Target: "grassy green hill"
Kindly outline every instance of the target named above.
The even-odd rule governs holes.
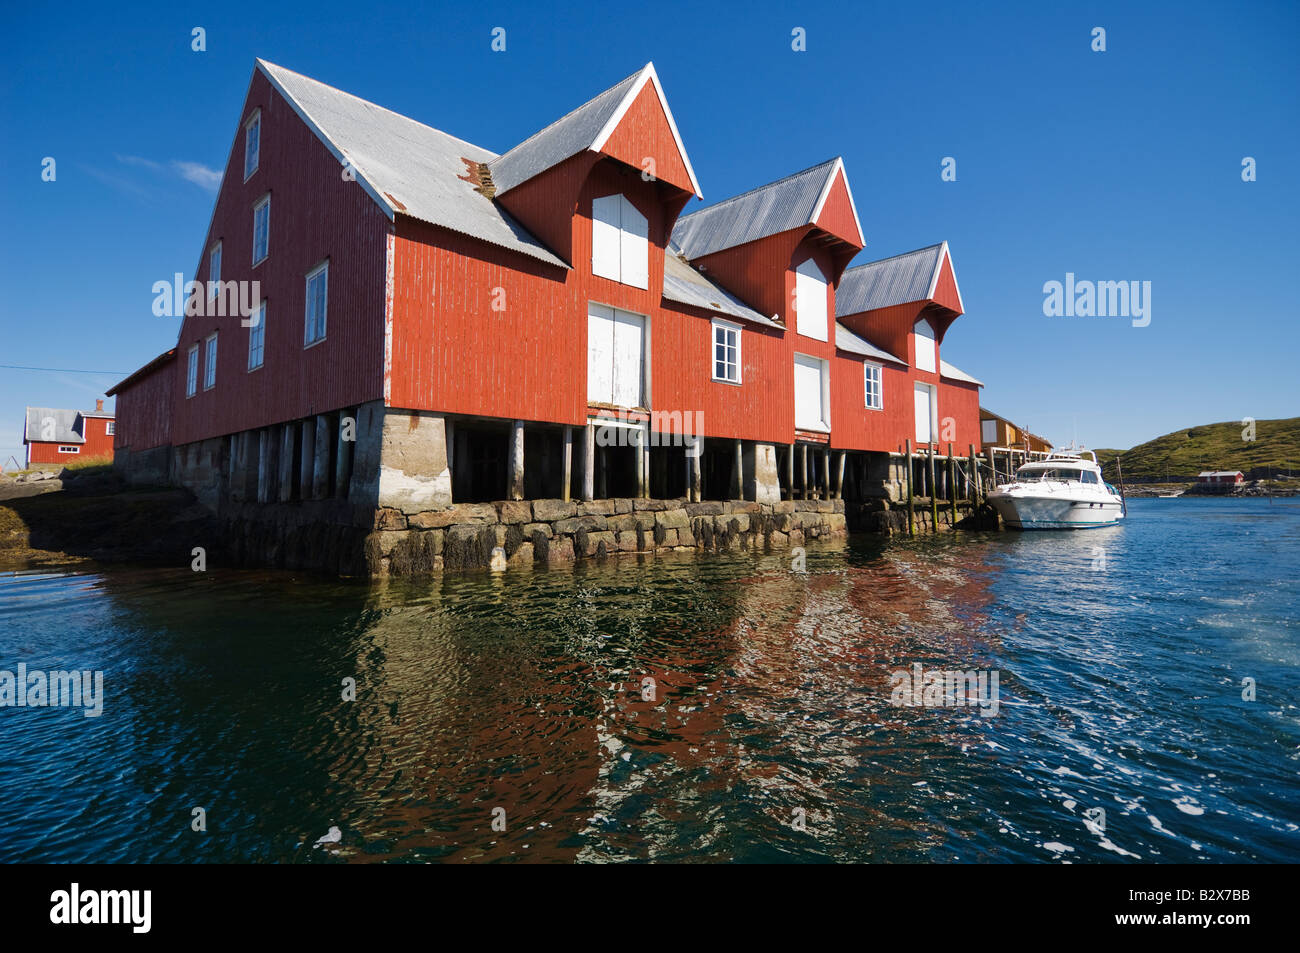
[[[1096,450],[1106,478],[1114,483],[1116,477],[1115,456],[1121,456],[1125,481],[1138,482],[1192,481],[1201,470],[1240,470],[1249,478],[1268,476],[1267,470],[1300,472],[1300,417],[1285,419],[1256,421],[1254,442],[1243,440],[1243,424],[1239,421],[1209,424],[1173,432],[1124,451],[1112,449]]]

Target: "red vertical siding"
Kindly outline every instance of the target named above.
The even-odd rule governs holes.
[[[171,443],[174,389],[177,360],[173,359],[163,364],[152,372],[137,378],[117,391],[115,408],[118,418],[113,448],[135,452]]]
[[[604,153],[631,166],[639,171],[647,169],[646,159],[653,159],[655,177],[688,193],[694,193],[694,187],[653,84],[647,82],[603,147]]]
[[[179,444],[361,403],[382,397],[386,243],[391,223],[357,182],[344,179],[342,167],[259,71],[254,73],[207,238],[203,243],[197,280],[207,281],[208,249],[219,239],[222,243],[221,280],[258,280],[267,306],[264,363],[260,370],[248,371],[248,333],[239,316],[185,318],[172,371],[174,410],[173,440]],[[327,338],[310,348],[304,348],[305,272],[329,258]],[[198,393],[185,396],[187,350],[218,330],[216,386],[207,392],[202,387],[202,345]],[[253,204],[269,191],[271,198],[268,257],[255,268],[252,264]],[[244,182],[244,121],[261,107],[260,168]]]
[[[565,270],[433,227],[400,219],[395,254],[393,357],[390,405],[417,409],[573,424],[586,422],[588,302],[596,302],[649,316],[649,352],[654,346],[662,290],[666,212],[657,184],[643,181],[636,171],[605,160],[592,168],[579,191],[577,216],[573,221],[573,269]],[[648,219],[650,250],[648,289],[640,289],[591,274],[592,198],[617,192],[625,194]],[[657,388],[652,378],[650,398],[656,402]]]
[[[932,299],[936,303],[960,315],[963,311],[950,258],[945,254]]]
[[[825,231],[841,238],[847,242],[860,248],[861,238],[842,169],[837,174],[822,210],[816,221],[817,225]]]

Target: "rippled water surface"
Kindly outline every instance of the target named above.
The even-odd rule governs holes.
[[[0,707],[0,861],[742,860],[747,861],[1300,861],[1300,506],[1293,500],[1137,500],[1125,526],[1077,533],[975,534],[912,542],[865,537],[808,549],[806,573],[791,572],[788,554],[678,555],[565,569],[368,585],[281,574],[152,570],[0,574],[0,669],[102,669],[106,703],[99,719],[69,709]],[[974,708],[894,706],[890,674],[918,663],[928,669],[997,671],[1000,706],[991,718]],[[193,808],[205,808],[207,832],[191,831]],[[356,701],[342,700],[344,678],[356,679]],[[1256,680],[1256,700],[1243,700],[1243,678]],[[505,831],[492,829],[495,808],[503,809]],[[315,846],[335,826],[338,843]]]

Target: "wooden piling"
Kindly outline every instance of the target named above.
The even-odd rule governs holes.
[[[913,475],[912,441],[908,438],[905,442],[906,464],[906,479],[908,522],[908,536],[915,535],[914,523],[915,519]]]
[[[953,452],[953,445],[949,441],[948,446],[949,492],[951,508],[951,527],[955,529],[958,521],[957,498],[958,500],[957,469],[956,461]]]
[[[927,464],[929,484],[932,522],[931,527],[931,532],[938,532],[938,497],[936,489],[935,447],[933,443],[927,443]]]

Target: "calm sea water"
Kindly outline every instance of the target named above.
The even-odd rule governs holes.
[[[1300,861],[1300,504],[1293,500],[1135,500],[1125,526],[1077,533],[967,534],[908,542],[867,537],[808,549],[806,573],[791,572],[789,555],[680,556],[493,577],[477,574],[375,586],[282,574],[151,570],[0,574],[0,669],[102,669],[106,703],[98,719],[67,708],[0,708],[0,861],[605,861],[609,860],[1166,862]],[[1000,707],[992,718],[971,707],[901,707],[891,703],[891,673],[920,662],[924,669],[997,671]],[[190,829],[195,807],[206,811],[206,833]],[[343,701],[343,679],[356,679],[356,701]],[[1255,679],[1256,700],[1243,700],[1243,678]],[[338,842],[316,845],[334,827]]]

